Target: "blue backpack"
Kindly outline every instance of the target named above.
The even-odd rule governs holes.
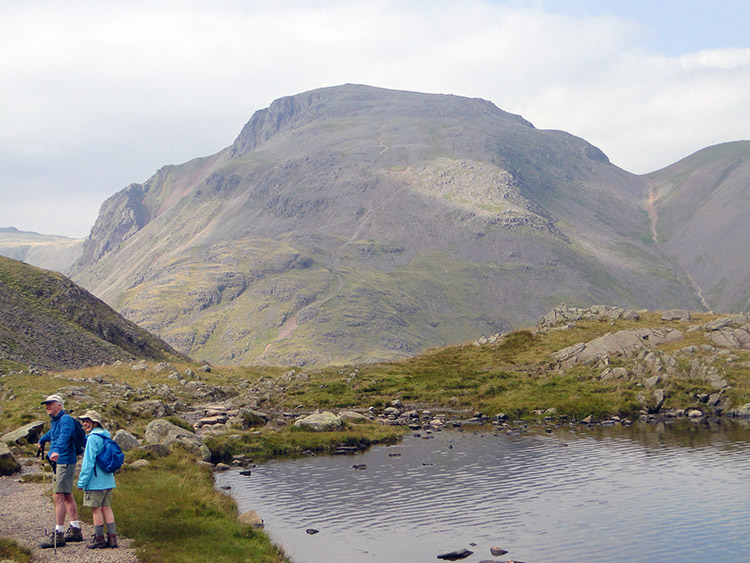
[[[112,439],[100,434],[90,434],[89,437],[96,436],[104,440],[104,445],[102,449],[96,456],[96,464],[94,468],[95,475],[97,474],[96,470],[96,466],[101,467],[105,472],[114,473],[120,469],[124,461],[124,454],[118,444]]]

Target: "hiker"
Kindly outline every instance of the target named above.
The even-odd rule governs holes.
[[[67,542],[83,542],[76,502],[72,494],[77,458],[74,439],[77,424],[71,416],[64,411],[62,397],[58,394],[54,394],[47,397],[41,404],[45,405],[46,414],[51,418],[51,429],[41,437],[37,444],[38,449],[43,450],[45,442],[50,442],[49,451],[46,457],[50,462],[54,470],[53,483],[55,506],[55,530],[52,534],[50,539],[40,544],[41,548],[63,547]],[[64,527],[66,515],[69,519],[70,525],[66,532]]]
[[[86,546],[90,549],[111,548],[118,548],[114,515],[111,506],[112,489],[116,486],[114,474],[106,471],[97,464],[96,456],[104,449],[106,440],[93,437],[98,436],[111,438],[109,431],[103,428],[100,414],[93,410],[89,410],[79,418],[88,436],[82,462],[78,483],[78,487],[84,490],[84,506],[91,507],[94,526],[94,536],[92,542]],[[106,523],[107,539],[104,538],[104,527]]]

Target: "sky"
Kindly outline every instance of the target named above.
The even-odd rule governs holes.
[[[537,0],[294,0],[260,1],[134,0],[118,2],[72,0],[0,0],[0,226],[73,237],[87,237],[103,201],[128,185],[145,182],[162,166],[213,154],[231,144],[255,111],[267,107],[275,99],[321,87],[355,83],[395,89],[483,98],[532,122],[538,129],[563,129],[600,147],[615,165],[637,174],[658,170],[708,145],[750,138],[750,0]]]

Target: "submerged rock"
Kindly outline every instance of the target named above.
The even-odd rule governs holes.
[[[473,552],[465,548],[461,549],[450,552],[441,554],[436,557],[439,559],[453,561],[463,559],[473,554]]]

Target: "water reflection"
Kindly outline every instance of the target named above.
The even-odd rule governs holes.
[[[254,469],[247,478],[234,471],[217,475],[217,486],[230,485],[241,511],[254,509],[265,519],[267,531],[295,563],[376,561],[391,562],[437,561],[437,554],[465,547],[475,552],[463,561],[471,563],[491,559],[490,547],[497,545],[509,551],[507,557],[529,562],[570,560],[593,561],[747,561],[750,548],[746,527],[750,517],[750,428],[732,423],[713,425],[687,423],[635,425],[625,427],[561,428],[541,435],[509,436],[495,433],[447,432],[408,438],[398,446],[374,448],[362,455],[312,458],[267,463]],[[310,527],[321,531],[316,536],[304,533]],[[354,469],[352,465],[366,465],[366,469]]]

